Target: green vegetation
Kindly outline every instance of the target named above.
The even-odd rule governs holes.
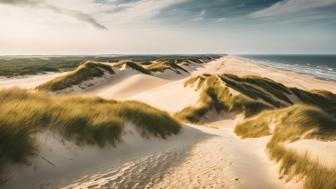
[[[35,147],[34,135],[39,132],[48,131],[54,132],[64,137],[65,139],[73,141],[80,145],[97,145],[101,146],[110,145],[114,145],[121,140],[121,135],[126,122],[131,122],[144,137],[152,136],[165,137],[179,132],[181,125],[167,113],[142,103],[134,101],[122,101],[106,100],[96,97],[68,96],[56,96],[50,95],[40,92],[35,92],[14,88],[0,91],[0,167],[9,162],[24,162],[30,156],[38,153]]]
[[[336,167],[330,168],[326,168],[317,161],[311,160],[307,154],[303,155],[299,155],[295,151],[286,149],[284,145],[287,142],[293,142],[302,138],[322,140],[336,140],[336,118],[329,114],[318,108],[305,105],[294,105],[287,108],[276,110],[266,111],[236,126],[235,130],[236,134],[244,138],[251,137],[259,137],[273,134],[267,145],[267,149],[272,160],[280,163],[280,174],[287,177],[287,181],[295,177],[304,178],[304,188],[312,189],[317,188],[335,188],[336,184]]]
[[[48,72],[61,72],[70,70],[78,66],[80,62],[84,60],[84,58],[76,57],[55,57],[33,56],[26,56],[28,57],[20,56],[0,56],[0,76],[14,76],[32,74],[36,74]]]
[[[252,116],[266,109],[270,109],[269,105],[258,101],[258,98],[251,98],[249,93],[245,92],[249,90],[247,90],[240,94],[235,95],[231,93],[232,88],[226,86],[227,83],[223,81],[223,76],[218,76],[206,74],[202,74],[204,75],[197,76],[185,81],[185,87],[189,86],[194,87],[196,84],[196,90],[201,90],[200,97],[197,106],[190,106],[185,108],[179,112],[174,115],[181,120],[194,123],[202,123],[202,118],[204,115],[214,109],[217,113],[223,111],[227,112],[242,113],[247,117]]]
[[[175,60],[168,60],[160,59],[162,60],[157,60],[153,63],[146,66],[146,69],[152,72],[163,72],[168,69],[174,71],[176,73],[180,74],[181,72],[182,71],[188,73],[188,71],[186,70],[177,63],[179,61]],[[186,64],[187,61],[184,61],[181,63]]]
[[[48,72],[62,72],[71,70],[77,67],[82,62],[88,60],[100,62],[111,62],[109,63],[117,62],[121,60],[129,60],[140,63],[145,65],[151,64],[152,61],[159,59],[163,59],[166,61],[175,61],[179,63],[192,61],[198,63],[208,62],[208,61],[221,57],[218,55],[156,55],[158,56],[151,55],[147,56],[141,55],[127,55],[123,56],[109,55],[102,55],[100,56],[0,56],[0,76],[9,76],[7,77],[22,75],[32,74],[36,74]]]
[[[54,91],[61,90],[72,86],[77,85],[84,81],[92,79],[95,77],[100,77],[104,75],[105,73],[114,74],[114,72],[111,66],[105,64],[92,62],[91,61],[87,61],[87,62],[82,63],[76,70],[49,81],[37,87],[38,90]]]
[[[230,74],[215,75],[205,74],[204,74],[190,78],[184,82],[185,87],[192,87],[196,90],[201,90],[198,105],[187,107],[175,115],[182,120],[192,122],[199,122],[205,114],[213,109],[213,107],[223,107],[221,108],[216,108],[216,111],[220,111],[233,112],[238,114],[243,113],[246,117],[250,117],[256,115],[264,110],[276,109],[290,106],[294,104],[287,96],[294,95],[302,101],[296,103],[303,103],[309,105],[315,106],[335,116],[336,116],[336,95],[326,91],[306,91],[295,88],[289,88],[270,79],[256,76],[246,76],[240,77]]]
[[[142,73],[150,75],[151,73],[150,71],[146,69],[141,65],[135,62],[128,60],[123,60],[118,62],[112,65],[115,67],[122,68],[124,66],[133,68],[133,69],[138,71]]]
[[[225,77],[232,79],[230,80],[235,80],[236,82],[240,82],[239,84],[243,83],[247,84],[251,84],[253,88],[253,86],[258,87],[257,90],[263,90],[262,93],[269,93],[274,96],[281,100],[290,104],[292,104],[292,103],[286,95],[289,95],[290,93],[289,89],[287,87],[280,83],[278,83],[268,78],[260,77],[251,75],[240,77],[230,74],[224,74]]]
[[[177,73],[182,73],[179,71],[189,72],[182,67],[178,65],[177,61],[189,62],[189,59],[159,59],[153,63],[147,64],[141,61],[125,60],[121,60],[117,62],[110,63],[106,62],[86,61],[83,62],[73,71],[43,84],[36,88],[40,90],[51,91],[56,91],[60,90],[65,89],[74,85],[77,85],[84,81],[92,79],[95,77],[100,77],[104,75],[104,73],[108,73],[113,74],[114,72],[112,68],[113,67],[120,69],[124,67],[129,67],[144,74],[151,75],[152,72],[156,72],[158,71],[162,72],[169,69]],[[204,60],[210,61],[213,58],[207,58]]]
[[[239,114],[244,113],[246,119],[235,127],[235,133],[243,138],[250,138],[261,137],[271,135],[271,138],[267,145],[267,149],[271,159],[274,160],[280,164],[280,173],[282,177],[286,177],[288,181],[295,177],[304,179],[304,188],[310,189],[319,188],[334,189],[336,186],[336,167],[326,167],[322,165],[317,161],[310,158],[308,154],[302,155],[298,154],[293,150],[286,149],[285,144],[291,142],[304,138],[309,139],[336,141],[336,95],[330,92],[317,90],[307,91],[295,88],[290,88],[267,78],[252,76],[246,76],[240,77],[230,74],[215,75],[203,74],[192,78],[185,81],[185,87],[192,87],[196,90],[200,90],[200,98],[197,105],[188,107],[175,114],[177,118],[185,121],[197,123],[202,123],[202,118],[209,112],[213,110],[219,111],[232,112]],[[300,101],[292,102],[288,96],[295,97]]]
[[[316,138],[322,140],[332,140],[336,139],[336,118],[318,108],[310,106],[300,104],[298,105],[294,105],[286,108],[275,110],[266,111],[250,119],[248,119],[244,122],[236,126],[235,131],[238,135],[244,138],[249,137],[258,137],[273,134],[273,137],[276,137],[277,141],[289,141],[291,142],[300,139],[304,134],[306,138]]]
[[[270,104],[275,107],[281,107],[285,106],[285,105],[281,103],[278,99],[274,97],[283,96],[287,98],[289,102],[289,100],[282,92],[284,91],[278,90],[270,85],[268,85],[269,79],[266,79],[258,77],[242,77],[240,78],[237,76],[226,74],[222,74],[221,78],[229,87],[251,98],[256,99],[254,100],[260,99]],[[277,94],[275,95],[273,96],[273,94]]]
[[[336,116],[336,94],[334,94],[328,91],[315,90],[311,91],[305,91],[300,89],[294,88],[292,88],[291,91],[304,103],[310,105],[315,106],[329,113],[334,116]]]

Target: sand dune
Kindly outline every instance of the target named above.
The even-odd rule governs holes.
[[[227,121],[223,121],[221,129],[201,128],[197,128],[204,132],[215,135],[209,139],[200,142],[193,146],[189,156],[178,166],[168,170],[168,174],[162,181],[157,183],[153,188],[235,188],[253,188],[257,189],[268,188],[298,188],[301,183],[288,183],[278,178],[277,168],[274,163],[270,162],[264,150],[267,138],[260,139],[242,140],[235,136],[232,130],[234,125],[227,125]]]
[[[301,154],[303,155],[306,153],[308,153],[310,157],[314,160],[319,161],[323,166],[328,167],[335,167],[336,165],[336,143],[334,142],[319,141],[315,140],[304,139],[288,144],[286,144],[286,147],[295,150]]]
[[[104,98],[121,99],[123,99],[140,93],[154,88],[165,84],[170,82],[171,81],[151,76],[138,73],[129,73],[125,78],[125,74],[121,77],[120,78],[117,74],[115,77],[111,77],[111,81],[109,82],[105,85],[104,84],[88,90],[84,92],[91,94],[92,94],[100,96]]]
[[[189,87],[184,87],[184,80],[179,80],[159,87],[142,93],[128,98],[131,99],[141,101],[149,104],[155,107],[157,107],[163,110],[173,113],[178,111],[189,105],[194,104],[198,101],[199,96],[199,92],[196,92],[193,88]]]
[[[56,135],[49,133],[38,134],[37,139],[39,147],[39,156],[33,158],[28,165],[17,164],[12,166],[6,171],[10,177],[2,188],[21,189],[24,182],[24,188],[57,188],[63,186],[67,186],[70,182],[74,184],[64,188],[71,188],[76,185],[79,188],[85,188],[94,184],[98,177],[102,183],[110,181],[112,177],[117,175],[111,174],[120,168],[120,166],[126,169],[132,164],[138,169],[125,171],[124,175],[118,176],[118,182],[114,183],[124,187],[125,181],[121,181],[129,176],[139,177],[140,169],[138,164],[143,158],[148,160],[154,158],[160,158],[153,162],[159,166],[165,166],[157,174],[163,174],[165,169],[177,163],[177,161],[183,159],[191,145],[209,136],[191,127],[185,127],[178,136],[170,136],[167,140],[153,137],[145,139],[129,124],[123,137],[123,141],[114,148],[113,146],[102,148],[95,146],[79,146],[71,142],[66,141]],[[163,159],[168,158],[166,164],[162,165],[158,163]],[[153,166],[150,161],[145,161],[147,167]],[[151,175],[151,171],[142,177],[138,178],[140,180],[147,175]],[[145,184],[149,184],[150,180],[142,181]],[[143,184],[137,187],[142,188]],[[120,174],[121,170],[116,172]]]
[[[32,166],[14,166],[9,170],[12,175],[11,179],[6,183],[5,188],[20,188],[19,183],[27,183],[27,187],[37,188],[41,187],[50,188],[56,187],[71,188],[243,188],[267,189],[272,188],[302,188],[302,183],[293,181],[286,183],[284,179],[279,178],[279,167],[269,159],[265,147],[269,137],[242,140],[234,134],[233,129],[237,122],[241,119],[240,115],[227,114],[223,116],[210,116],[206,119],[206,127],[194,125],[185,125],[180,135],[170,137],[165,140],[156,138],[144,139],[139,136],[132,129],[124,136],[125,141],[115,148],[103,149],[91,147],[80,147],[70,143],[58,140],[56,136],[41,135],[41,156],[48,158],[49,163],[39,157],[33,160]],[[191,87],[185,87],[184,82],[188,77],[206,73],[216,74],[231,73],[239,75],[255,75],[267,77],[290,86],[306,89],[323,89],[336,91],[336,87],[334,83],[322,81],[308,76],[279,70],[251,63],[232,56],[226,56],[205,64],[193,64],[189,66],[182,66],[191,73],[177,74],[170,71],[148,75],[137,72],[128,68],[124,70],[117,70],[113,76],[97,81],[93,86],[77,92],[83,94],[97,95],[105,98],[138,100],[167,111],[172,114],[190,105],[195,105],[200,97],[199,91]],[[289,145],[299,151],[311,150],[314,155],[321,154],[331,157],[325,161],[331,163],[334,159],[333,154],[326,152],[334,147],[334,143],[327,144],[323,143],[314,145],[310,142],[299,141]],[[305,148],[309,143],[309,149]]]
[[[34,88],[41,84],[53,79],[63,74],[64,73],[49,73],[45,74],[33,75],[26,76],[22,76],[12,77],[10,78],[0,77],[0,88],[20,87],[21,88],[33,89]]]

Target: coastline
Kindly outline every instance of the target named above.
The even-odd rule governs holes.
[[[261,62],[265,62],[267,61],[257,60],[252,59],[254,58],[249,58],[237,55],[233,55],[231,56],[235,56],[243,60],[250,62],[252,62],[259,65],[268,67],[273,68],[274,68],[285,71],[292,72],[299,74],[306,75],[312,77],[316,78],[314,79],[324,80],[322,81],[336,82],[336,79],[327,78],[323,77],[318,77],[320,76],[315,75],[312,73],[300,71],[295,70],[288,67],[289,68],[278,66],[276,66],[277,63],[274,64],[274,66],[270,64],[264,63]],[[279,65],[281,65],[280,63]]]
[[[291,87],[295,87],[307,90],[327,90],[331,92],[336,93],[336,82],[324,80],[314,77],[311,75],[303,74],[288,70],[284,70],[279,68],[275,68],[270,66],[259,64],[250,60],[246,60],[243,58],[237,56],[233,56],[229,55],[227,58],[226,62],[224,61],[226,65],[225,72],[230,72],[234,74],[241,75],[256,75],[269,78]],[[235,64],[232,66],[233,62]]]

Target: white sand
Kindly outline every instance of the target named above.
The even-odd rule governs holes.
[[[116,185],[125,187],[128,180],[121,181],[129,176],[139,177],[137,181],[141,184],[139,188],[149,183],[152,169],[148,171],[137,169],[142,159],[146,159],[145,164],[145,168],[151,168],[155,164],[163,170],[183,159],[190,146],[200,140],[207,138],[207,135],[197,130],[190,127],[184,128],[179,135],[167,137],[168,139],[153,138],[145,139],[138,134],[132,126],[128,125],[126,133],[123,137],[123,142],[118,144],[116,148],[111,147],[101,148],[94,146],[78,146],[71,142],[62,140],[56,135],[50,133],[38,134],[37,139],[39,147],[40,155],[35,157],[30,160],[30,165],[17,164],[6,169],[6,177],[10,180],[0,187],[9,189],[42,188],[56,188],[67,185],[70,183],[78,183],[84,186],[87,184],[91,186],[92,179],[100,178],[100,182],[109,182],[112,176],[116,176]],[[159,170],[157,173],[159,177],[165,172]],[[114,174],[115,171],[120,169],[121,166],[123,169]],[[167,160],[167,162],[161,164],[161,160]],[[148,161],[152,159],[157,159],[153,161]],[[117,177],[116,173],[121,175]],[[134,170],[132,166],[136,166]],[[121,174],[122,171],[126,173]]]
[[[292,87],[296,87],[307,90],[317,89],[328,90],[336,93],[336,83],[332,82],[321,80],[305,75],[287,71],[285,71],[257,64],[244,60],[238,58],[234,56],[227,56],[222,59],[223,60],[222,65],[219,69],[222,72],[234,74],[239,75],[256,75],[269,78],[288,86]]]
[[[196,104],[199,98],[199,92],[196,92],[193,88],[189,87],[184,87],[184,80],[178,80],[180,81],[173,82],[154,89],[150,90],[134,96],[130,97],[130,99],[141,101],[166,111],[173,113],[181,110],[185,107]]]
[[[296,141],[292,143],[286,145],[286,147],[294,150],[303,155],[307,152],[311,158],[313,160],[317,160],[321,164],[324,166],[329,167],[336,167],[336,142],[327,142],[309,139],[301,139],[303,140]]]
[[[55,164],[55,167],[38,158],[33,159],[33,166],[15,166],[10,169],[13,176],[7,184],[8,188],[20,188],[19,184],[24,183],[27,188],[31,186],[37,187],[41,184],[50,184],[45,188],[62,185],[66,188],[178,188],[256,188],[260,189],[279,188],[301,188],[300,183],[286,183],[278,178],[278,167],[267,156],[265,149],[267,138],[240,140],[233,132],[233,128],[236,121],[229,114],[223,121],[209,115],[208,120],[216,121],[206,125],[220,129],[193,126],[185,128],[182,133],[177,136],[170,137],[166,140],[154,138],[145,140],[136,135],[129,135],[125,136],[125,142],[112,149],[102,149],[91,147],[84,147],[80,148],[68,143],[66,145],[49,138],[41,148],[42,155]],[[199,94],[191,88],[183,88],[183,81],[189,74],[176,77],[171,76],[168,72],[160,78],[132,73],[125,72],[112,79],[107,81],[98,87],[87,92],[91,94],[97,94],[103,97],[140,100],[172,113],[178,111],[187,106],[196,104]],[[253,74],[270,78],[288,85],[308,89],[318,88],[336,91],[336,84],[319,80],[303,75],[282,71],[250,63],[231,56],[228,56],[207,64],[194,67],[191,76],[203,73],[229,73],[241,75]]]
[[[180,165],[168,170],[167,176],[161,181],[155,184],[153,188],[239,188],[264,189],[298,188],[300,184],[296,183],[287,183],[283,180],[278,180],[278,175],[277,168],[274,163],[269,160],[264,149],[268,138],[242,140],[235,136],[232,125],[227,125],[228,121],[223,121],[221,129],[214,129],[203,127],[195,127],[202,131],[214,135],[212,138],[199,142],[192,148],[190,153]],[[215,126],[221,125],[218,121]]]
[[[41,84],[53,79],[65,73],[47,73],[45,74],[32,75],[22,76],[12,77],[8,78],[4,77],[0,77],[0,89],[3,88],[18,87],[23,88],[32,89],[36,87]]]
[[[116,78],[119,76],[115,76],[110,79],[114,81],[111,81],[109,84],[100,86],[86,92],[89,94],[92,94],[100,96],[104,98],[121,99],[123,99],[140,93],[159,86],[160,86],[170,82],[169,81],[148,75],[137,73],[131,73],[125,78]]]

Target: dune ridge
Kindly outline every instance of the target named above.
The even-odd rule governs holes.
[[[177,68],[180,74],[169,68],[161,72],[157,67],[168,65],[160,62],[150,74],[139,71],[124,63],[114,67],[109,62],[102,63],[112,67],[115,73],[109,78],[97,81],[96,85],[78,92],[81,98],[86,99],[88,94],[127,100],[137,100],[168,112],[180,120],[183,125],[178,135],[167,136],[167,140],[152,137],[148,139],[136,136],[140,134],[126,123],[122,141],[112,150],[118,158],[114,160],[102,160],[102,164],[92,165],[92,161],[82,157],[92,154],[89,149],[78,149],[80,156],[75,158],[69,150],[64,154],[81,162],[86,161],[90,166],[82,166],[83,169],[73,168],[76,173],[62,181],[58,180],[48,185],[43,183],[46,188],[54,186],[69,188],[131,187],[136,188],[186,188],[190,187],[269,188],[334,188],[333,167],[314,160],[311,156],[296,150],[301,146],[289,146],[303,140],[334,141],[335,105],[335,84],[302,75],[275,69],[251,63],[233,56],[226,56],[204,63],[194,61],[172,61],[187,71]],[[39,168],[37,173],[41,175],[49,172],[54,174],[57,169],[41,166],[41,160],[35,162],[35,157],[34,162]],[[105,149],[95,148],[93,158],[102,158],[106,152],[108,157],[114,156]],[[157,62],[130,61],[144,68]],[[50,159],[57,157],[56,152],[52,154],[43,148],[42,152]],[[59,165],[76,165],[67,161],[60,155]],[[26,177],[15,169],[15,178],[22,179]],[[24,166],[25,173],[33,173],[29,166]],[[324,178],[315,180],[316,174]],[[16,187],[14,178],[10,184]],[[323,155],[331,155],[326,150]],[[318,171],[313,173],[311,167]],[[315,148],[321,144],[316,142]],[[35,184],[42,183],[36,180]],[[90,170],[83,171],[85,167]],[[148,179],[147,175],[153,176]]]

